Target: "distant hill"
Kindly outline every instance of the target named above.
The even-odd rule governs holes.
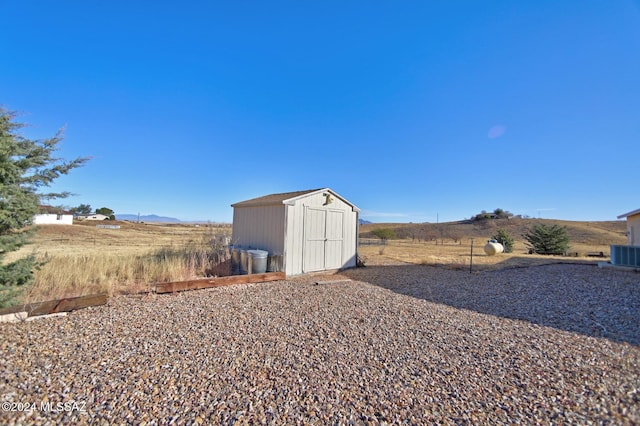
[[[362,219],[359,219],[359,224],[363,225],[366,224],[372,224],[373,222]]]
[[[139,220],[142,222],[151,222],[174,223],[178,223],[182,221],[178,219],[170,217],[159,216],[154,214],[148,215],[140,215],[138,218],[138,214],[116,214],[116,220],[137,222]]]
[[[555,224],[565,227],[572,244],[575,243],[591,245],[626,244],[626,222],[621,220],[616,221],[588,222],[547,219],[533,219],[514,218],[510,219],[492,219],[476,221],[470,220],[435,224],[431,223],[416,224],[398,223],[379,223],[363,225],[360,230],[360,238],[377,238],[371,232],[378,228],[391,228],[398,239],[413,239],[427,241],[438,239],[442,239],[458,241],[461,239],[476,238],[481,241],[490,238],[500,227],[510,233],[516,240],[523,241],[522,235],[535,225],[543,223],[550,225]]]

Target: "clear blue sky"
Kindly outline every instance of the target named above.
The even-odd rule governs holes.
[[[56,204],[106,206],[120,213],[160,214],[187,220],[232,221],[232,203],[271,193],[330,187],[360,207],[362,218],[377,222],[427,222],[461,220],[483,210],[505,209],[517,214],[572,220],[615,220],[617,215],[640,208],[640,0],[422,1],[63,1],[0,0],[0,105],[21,112],[27,137],[44,138],[67,126],[60,157],[92,156],[91,162],[62,179],[53,187],[80,194]]]

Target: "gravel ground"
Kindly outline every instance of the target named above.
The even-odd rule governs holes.
[[[513,424],[640,424],[640,275],[581,266],[557,265],[477,274],[423,266],[368,267],[333,276],[304,277],[286,281],[235,286],[170,295],[112,298],[107,306],[81,310],[64,317],[14,324],[0,324],[0,395],[2,424],[241,424],[248,423],[271,424]],[[347,277],[355,281],[315,285],[315,281]]]

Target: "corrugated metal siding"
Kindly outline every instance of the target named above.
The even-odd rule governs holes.
[[[246,247],[262,249],[270,252],[270,254],[283,254],[284,250],[284,206],[263,206],[259,207],[238,207],[234,208],[232,244],[239,245]]]
[[[611,245],[611,262],[613,265],[626,266],[631,267],[640,268],[640,246],[631,246]]]

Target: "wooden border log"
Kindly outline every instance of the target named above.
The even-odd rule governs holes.
[[[352,280],[350,279],[338,279],[337,280],[333,280],[317,281],[313,283],[316,285],[335,284],[352,282]]]
[[[186,281],[159,283],[155,285],[155,292],[158,294],[170,293],[190,290],[194,290],[218,287],[232,285],[236,284],[255,283],[274,281],[287,279],[285,272],[273,272],[271,273],[266,273],[246,275],[240,275],[192,280]]]
[[[41,302],[37,302],[0,309],[0,315],[22,312],[27,312],[29,317],[33,316],[51,314],[51,313],[68,312],[86,307],[103,305],[107,303],[108,294],[99,294],[97,295],[92,295],[75,297]]]
[[[0,315],[21,312],[27,312],[28,316],[34,315],[38,315],[47,314],[53,309],[57,306],[60,300],[50,300],[52,301],[37,302],[21,305],[17,305],[1,309],[0,310]]]
[[[50,313],[68,312],[79,309],[91,306],[95,306],[102,305],[106,304],[108,298],[107,294],[101,294],[97,295],[84,296],[75,298],[62,299],[54,309]]]

